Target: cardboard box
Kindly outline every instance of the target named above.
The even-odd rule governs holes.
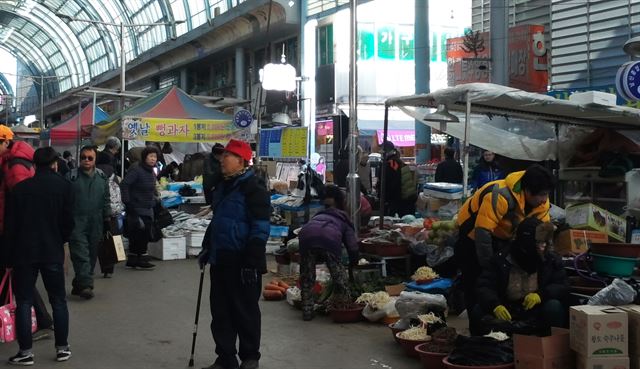
[[[513,335],[515,364],[516,369],[561,369],[574,367],[574,355],[570,348],[570,330],[559,328],[552,328],[552,335],[545,337],[518,335]]]
[[[629,357],[592,357],[590,358],[577,355],[576,362],[576,369],[630,369],[630,361]]]
[[[179,237],[166,237],[157,242],[149,243],[148,250],[149,255],[157,259],[164,260],[171,260],[186,259],[186,240],[184,236]]]
[[[615,215],[593,204],[583,204],[566,208],[566,221],[572,228],[593,230],[607,233],[612,238],[624,242],[626,233],[626,221],[622,218]]]
[[[609,243],[609,238],[607,234],[602,232],[584,230],[570,229],[561,232],[557,235],[554,241],[554,250],[561,255],[578,254],[586,252],[588,248],[589,243]]]
[[[624,306],[620,306],[619,308],[627,312],[628,318],[629,356],[635,358],[640,358],[640,305],[626,305]],[[633,365],[633,359],[632,362]]]
[[[570,344],[571,348],[584,357],[613,357],[617,356],[624,357],[628,357],[628,322],[627,313],[621,309],[610,306],[601,306],[582,305],[570,307]]]

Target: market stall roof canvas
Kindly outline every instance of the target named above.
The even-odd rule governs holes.
[[[96,126],[93,132],[93,138],[96,143],[100,143],[109,136],[115,136],[122,137],[121,126],[121,120],[128,117],[143,118],[173,119],[194,120],[207,120],[231,122],[233,117],[213,109],[207,107],[195,100],[182,90],[175,86],[172,86],[161,90],[139,101],[134,105],[124,111],[113,116],[109,121],[102,122]]]
[[[80,111],[80,114],[77,113],[58,124],[41,133],[41,139],[51,139],[51,145],[75,143],[78,137],[78,117],[80,117],[80,137],[90,137],[91,133],[90,127],[93,125],[93,104],[89,104]],[[109,115],[105,112],[100,107],[96,107],[95,112],[95,122],[103,121],[109,119]]]
[[[504,156],[515,159],[537,161],[556,159],[564,146],[565,141],[560,148],[555,129],[556,124],[560,125],[560,141],[579,137],[565,134],[566,129],[576,128],[587,130],[597,127],[601,127],[622,130],[640,130],[640,110],[628,107],[593,104],[582,104],[541,94],[532,93],[505,86],[486,83],[470,83],[436,91],[432,93],[391,98],[386,101],[386,106],[396,106],[411,116],[435,129],[440,129],[440,124],[436,122],[424,121],[425,115],[441,104],[446,105],[447,109],[458,117],[461,123],[448,123],[444,132],[460,139],[464,139],[465,117],[467,97],[471,102],[471,115],[469,125],[470,144],[490,150]]]

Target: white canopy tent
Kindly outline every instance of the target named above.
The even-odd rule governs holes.
[[[390,107],[398,107],[409,115],[433,128],[458,138],[464,140],[464,175],[463,186],[466,195],[467,184],[468,148],[471,144],[490,150],[504,156],[515,159],[536,161],[562,159],[563,153],[570,152],[571,142],[575,142],[595,128],[609,128],[618,130],[629,138],[637,140],[637,132],[630,132],[640,130],[640,110],[628,107],[593,104],[582,104],[545,95],[527,92],[513,88],[487,83],[472,83],[444,89],[428,94],[415,95],[389,98],[385,103],[384,141],[387,142],[388,122],[388,111]],[[423,120],[424,116],[440,105],[444,105],[450,112],[458,117],[460,123],[449,123],[442,125],[437,122]],[[385,180],[381,182],[381,213],[384,213],[384,194]],[[385,166],[382,166],[382,178],[384,178]]]

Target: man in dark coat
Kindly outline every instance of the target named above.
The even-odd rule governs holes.
[[[214,215],[203,239],[203,251],[198,257],[202,269],[207,263],[211,264],[210,273],[211,284],[210,303],[212,318],[211,329],[216,347],[217,360],[206,369],[238,369],[237,355],[241,361],[240,369],[255,369],[259,368],[261,331],[261,315],[258,303],[262,287],[262,274],[266,273],[265,249],[270,229],[270,198],[264,182],[249,167],[252,151],[248,143],[231,139],[225,148],[221,163],[221,167],[224,178],[214,191],[212,205]],[[239,341],[237,351],[235,341]]]
[[[441,182],[461,184],[463,183],[463,171],[461,166],[459,162],[454,158],[455,152],[453,148],[448,147],[444,149],[445,160],[439,163],[436,169],[435,178],[435,182]]]
[[[120,140],[116,137],[112,136],[106,139],[104,150],[97,153],[98,157],[96,161],[103,163],[107,163],[112,168],[110,172],[120,173],[118,152],[120,151],[121,145]],[[104,166],[102,169],[104,172]]]
[[[544,223],[536,218],[525,218],[517,229],[516,238],[505,252],[497,254],[483,271],[476,283],[477,304],[470,315],[470,328],[473,334],[484,334],[493,329],[504,330],[516,329],[516,322],[528,322],[528,329],[535,330],[521,333],[547,332],[550,327],[565,327],[567,310],[565,305],[568,294],[568,282],[561,259],[547,248],[553,237],[554,227],[551,223]]]
[[[17,306],[15,316],[17,337],[20,349],[18,353],[9,359],[10,364],[23,365],[31,365],[35,362],[32,350],[31,321],[31,312],[35,283],[40,272],[52,306],[55,332],[56,361],[67,361],[71,356],[68,343],[69,318],[66,300],[64,269],[64,243],[69,241],[73,226],[72,208],[73,204],[73,193],[69,182],[56,173],[58,155],[52,147],[45,147],[35,151],[33,158],[37,170],[34,176],[17,184],[9,196],[8,210],[10,215],[6,220],[7,237],[10,241],[10,264],[13,268],[13,283]]]

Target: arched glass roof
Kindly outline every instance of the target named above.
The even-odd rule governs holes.
[[[120,24],[124,23],[124,52],[127,63],[142,53],[172,38],[185,34],[246,0],[37,0],[0,0],[0,46],[12,54],[26,66],[34,76],[57,77],[59,92],[86,84],[93,78],[107,71],[119,68],[121,56],[121,31]]]

